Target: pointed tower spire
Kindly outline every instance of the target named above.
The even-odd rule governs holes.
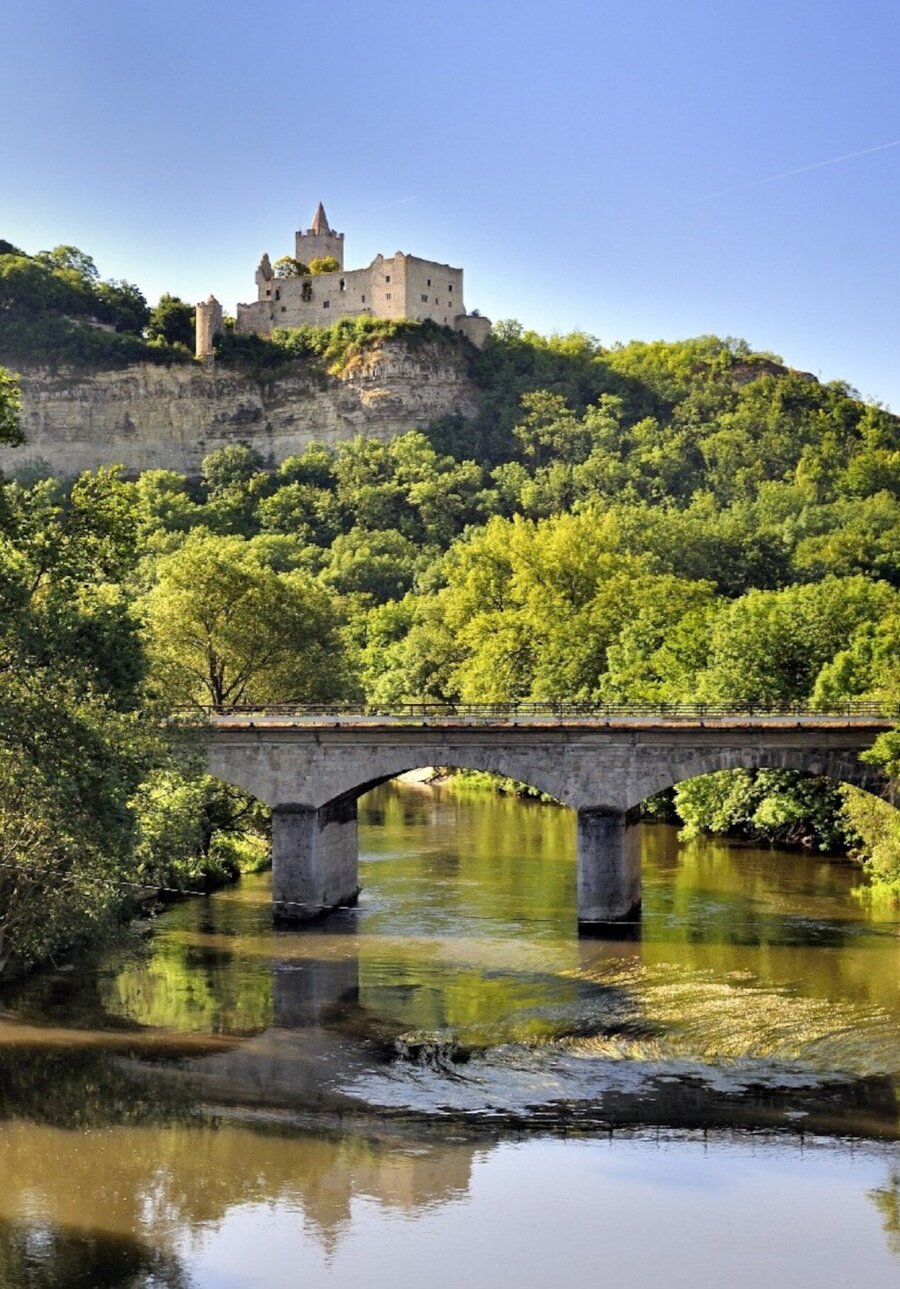
[[[312,222],[310,231],[316,235],[329,234],[331,231],[322,202],[320,201],[317,206]]]

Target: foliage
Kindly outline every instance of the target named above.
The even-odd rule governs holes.
[[[861,860],[875,891],[900,902],[900,812],[894,804],[868,793],[848,787],[844,790],[843,818],[857,841],[850,848]]]
[[[325,256],[312,259],[309,265],[309,273],[315,276],[340,271],[341,266],[338,260],[332,256]]]
[[[126,803],[155,753],[156,740],[139,713],[144,661],[135,618],[119,587],[109,579],[121,573],[126,562],[127,526],[117,508],[120,484],[111,476],[79,480],[67,498],[50,482],[25,491],[16,485],[4,486],[0,511],[0,752],[0,966],[21,970],[107,929],[125,904],[123,881],[132,851],[134,820]]]
[[[201,530],[191,534],[179,550],[159,561],[156,584],[143,601],[154,685],[168,706],[312,700],[339,697],[345,679],[333,608],[326,593],[302,570],[280,575],[265,564],[251,544],[238,537],[216,537]]]
[[[179,361],[188,356],[164,343],[149,343],[142,335],[152,316],[140,288],[125,281],[101,280],[93,259],[75,246],[61,246],[30,256],[12,247],[7,251],[0,250],[0,351],[6,358],[51,364],[69,363],[105,367],[133,361]]]
[[[362,315],[355,318],[343,318],[328,327],[307,325],[292,329],[276,328],[268,338],[253,334],[225,333],[215,339],[216,356],[226,364],[245,366],[257,373],[273,371],[288,363],[299,360],[314,364],[321,371],[340,375],[361,353],[388,342],[398,341],[414,350],[429,344],[438,344],[451,351],[468,352],[470,346],[456,333],[429,321],[419,322],[403,319],[385,319]]]
[[[0,368],[0,443],[10,446],[17,446],[24,441],[19,419],[21,411],[21,396],[18,381],[13,375]]]
[[[307,276],[310,272],[310,268],[296,257],[284,256],[276,260],[273,266],[274,276],[280,279]]]
[[[675,807],[683,823],[682,837],[690,838],[701,832],[736,834],[775,845],[801,846],[832,852],[843,851],[849,838],[841,813],[842,789],[838,784],[811,779],[790,771],[776,770],[718,772],[698,777],[678,785],[675,790]]]
[[[135,848],[134,878],[152,888],[204,889],[235,878],[240,872],[253,871],[267,862],[269,850],[266,838],[269,812],[257,802],[233,788],[202,773],[176,765],[155,769],[140,785],[130,804],[137,818],[138,833]]]
[[[111,369],[133,363],[167,364],[189,362],[192,356],[181,346],[149,341],[131,333],[102,330],[89,322],[74,321],[50,312],[14,319],[0,309],[0,354],[6,360],[52,367],[69,366],[84,368]]]
[[[195,309],[185,301],[168,293],[164,293],[149,314],[146,330],[148,338],[155,340],[162,340],[171,345],[180,344],[185,346],[192,354],[195,347]]]

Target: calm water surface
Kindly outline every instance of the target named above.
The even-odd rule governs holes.
[[[367,797],[361,810],[362,902],[305,934],[272,932],[267,875],[174,909],[101,961],[37,978],[0,998],[0,1287],[77,1287],[349,1285],[589,1286],[616,1276],[635,1286],[898,1286],[900,1269],[900,919],[854,897],[855,869],[799,856],[706,842],[680,846],[670,827],[644,828],[645,910],[632,939],[580,942],[574,934],[574,820],[567,811],[511,799],[390,784]]]

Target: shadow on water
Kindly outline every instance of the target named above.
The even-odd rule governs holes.
[[[0,1222],[0,1283],[8,1289],[147,1289],[152,1286],[168,1289],[191,1289],[192,1281],[178,1258],[161,1252],[128,1235],[65,1229],[51,1223]]]

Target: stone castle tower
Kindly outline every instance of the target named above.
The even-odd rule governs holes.
[[[214,295],[210,294],[206,301],[198,303],[196,307],[195,324],[196,340],[195,353],[198,358],[208,358],[213,355],[215,337],[223,331],[224,317],[222,307]]]
[[[295,259],[308,266],[313,260],[333,257],[342,270],[344,266],[344,234],[335,232],[330,228],[323,205],[319,202],[310,227],[305,233],[299,230],[295,233]]]
[[[379,254],[368,267],[351,270],[344,269],[344,234],[332,230],[320,201],[309,229],[295,233],[295,260],[307,269],[314,261],[332,257],[339,267],[332,272],[278,274],[267,253],[263,254],[255,275],[257,300],[237,305],[236,332],[269,336],[275,328],[294,328],[306,325],[328,326],[339,318],[364,316],[434,322],[461,332],[480,348],[490,334],[491,322],[477,313],[467,313],[463,301],[463,269],[398,252],[390,259]],[[197,358],[206,358],[213,354],[213,340],[222,328],[221,308],[213,297],[197,307]]]

